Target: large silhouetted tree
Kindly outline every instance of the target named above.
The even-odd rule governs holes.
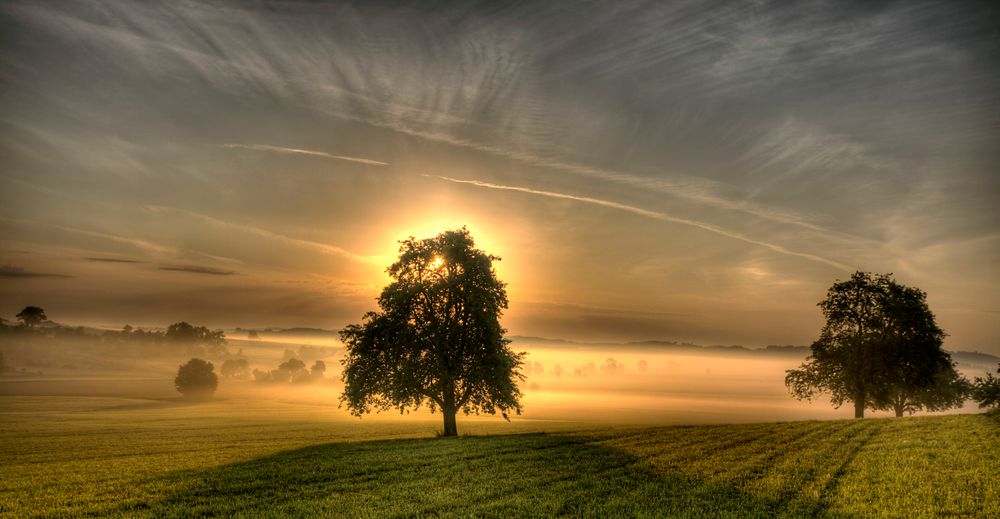
[[[218,385],[218,379],[212,363],[196,358],[192,358],[185,364],[179,367],[175,380],[175,387],[186,399],[207,399],[213,395]]]
[[[852,401],[856,418],[863,418],[865,408],[894,410],[897,416],[920,409],[939,410],[961,405],[968,390],[968,382],[958,375],[949,354],[941,349],[944,336],[926,302],[926,294],[918,289],[897,284],[890,274],[874,274],[858,271],[849,280],[836,282],[829,290],[826,299],[819,304],[826,319],[819,338],[812,346],[812,353],[801,367],[787,372],[786,384],[793,395],[801,399],[810,399],[821,393],[829,393],[835,408]]]
[[[47,317],[43,309],[35,306],[27,306],[19,313],[15,317],[22,321],[23,325],[30,328],[45,321]]]
[[[394,281],[384,288],[378,300],[379,311],[366,313],[362,324],[352,324],[341,331],[341,337],[347,347],[343,375],[345,387],[342,399],[355,415],[393,408],[403,411],[418,408],[425,403],[434,411],[440,409],[444,416],[444,436],[457,436],[456,412],[502,414],[506,420],[510,411],[521,413],[520,391],[516,383],[524,378],[520,370],[524,355],[511,351],[499,319],[508,302],[503,283],[497,279],[492,263],[500,259],[475,248],[469,232],[463,229],[445,232],[432,239],[417,240],[411,237],[401,243],[399,260],[386,270]]]

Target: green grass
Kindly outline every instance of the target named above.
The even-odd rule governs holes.
[[[472,435],[454,439],[433,438],[437,420],[348,419],[330,409],[277,402],[229,401],[193,406],[173,402],[98,398],[24,397],[0,396],[0,515],[9,516],[334,516],[510,516],[849,517],[1000,517],[1000,418],[995,414],[915,418],[709,426],[584,429],[561,423],[460,420],[460,431]]]

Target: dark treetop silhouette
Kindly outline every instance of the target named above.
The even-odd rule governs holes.
[[[440,408],[444,416],[444,436],[457,436],[456,412],[494,414],[499,410],[506,420],[510,411],[521,414],[520,391],[516,383],[524,378],[520,370],[524,353],[513,353],[498,320],[508,305],[504,284],[497,279],[492,262],[500,259],[475,248],[470,233],[464,228],[447,232],[430,239],[418,240],[411,238],[401,242],[400,258],[386,270],[394,281],[384,288],[378,300],[380,311],[367,313],[362,324],[350,324],[340,334],[348,350],[343,362],[345,387],[342,399],[355,415],[392,408],[402,411],[419,408],[426,400],[432,412]]]
[[[45,321],[47,317],[43,309],[35,306],[27,306],[19,313],[16,316],[26,327],[32,327]]]
[[[923,291],[896,283],[890,274],[874,274],[857,271],[849,280],[836,282],[829,290],[826,299],[819,304],[826,318],[820,337],[812,346],[812,354],[800,368],[787,371],[786,384],[793,395],[801,399],[810,399],[819,393],[829,393],[836,408],[848,401],[854,402],[855,418],[863,418],[865,408],[894,410],[897,416],[920,409],[941,410],[962,405],[968,390],[968,382],[957,373],[950,355],[941,349],[945,334],[936,324]]]

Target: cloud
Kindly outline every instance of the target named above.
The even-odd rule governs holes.
[[[116,258],[102,257],[85,257],[84,260],[91,262],[119,263],[143,263],[140,261],[136,260]]]
[[[177,254],[176,249],[145,240],[127,237],[109,233],[88,230],[56,224],[25,219],[0,216],[0,221],[23,225],[36,225],[73,233],[107,240],[131,246],[147,252],[160,255],[167,254]]]
[[[26,271],[24,268],[12,265],[2,265],[0,268],[0,278],[70,278],[71,276],[61,274],[34,272]]]
[[[173,212],[196,218],[216,226],[240,231],[294,246],[315,250],[325,254],[338,256],[364,263],[380,265],[382,260],[369,256],[358,254],[337,246],[290,237],[263,229],[247,225],[234,223],[193,211],[156,205],[147,205],[146,208],[154,212]]]
[[[236,272],[222,270],[210,267],[191,265],[178,265],[176,266],[163,266],[159,267],[159,270],[191,273],[211,275],[222,276],[229,276],[237,274]]]
[[[65,231],[79,234],[108,240],[127,245],[155,254],[176,254],[177,250],[173,248],[162,245],[146,240],[121,236],[113,234],[82,229],[54,224],[42,224],[47,226]]]
[[[720,182],[674,174],[669,178],[653,178],[567,161],[544,157],[528,152],[511,150],[504,147],[485,144],[439,132],[412,128],[400,121],[382,120],[356,117],[340,112],[328,111],[328,115],[356,121],[423,139],[470,149],[514,160],[530,165],[615,183],[643,190],[650,190],[716,208],[743,213],[779,223],[796,226],[823,234],[836,235],[844,234],[815,224],[808,216],[789,211],[761,205],[747,200],[734,200],[717,193],[726,189],[732,190],[732,186]]]
[[[221,145],[225,148],[272,152],[287,154],[296,154],[320,157],[377,166],[388,166],[390,163],[370,159],[339,155],[330,154],[325,152],[310,150],[277,146],[258,144],[238,144],[228,143]]]
[[[339,16],[337,32],[312,23],[314,18],[330,13],[327,7],[317,6],[312,16],[295,13],[287,19],[266,16],[252,8],[221,9],[195,4],[173,6],[173,18],[162,17],[163,11],[132,4],[115,5],[115,18],[90,19],[77,13],[33,6],[16,8],[18,16],[62,36],[66,31],[109,54],[118,55],[120,64],[164,63],[156,72],[181,71],[219,89],[239,95],[267,94],[336,117],[431,141],[474,150],[553,170],[658,192],[694,202],[820,232],[830,232],[805,215],[749,201],[731,184],[668,171],[656,178],[561,158],[566,145],[554,137],[569,132],[555,124],[571,115],[557,111],[539,88],[535,58],[541,34],[504,23],[503,17],[456,28],[449,17],[424,17],[425,30],[414,31],[414,20],[391,10],[347,9],[351,16]],[[626,65],[642,69],[642,63],[629,62],[652,43],[662,44],[663,27],[647,20],[647,32],[632,51],[595,52],[616,68]],[[389,165],[382,161],[272,145],[230,143],[221,146],[269,152],[310,155],[377,166]],[[589,37],[590,25],[563,29],[565,43]],[[351,48],[360,44],[371,45],[352,52],[329,54],[329,48]],[[216,25],[224,11],[227,24]],[[573,54],[571,62],[589,58]],[[666,22],[672,13],[659,13]],[[669,47],[682,43],[668,39]]]
[[[847,136],[826,131],[822,127],[805,123],[794,118],[788,118],[781,124],[767,131],[742,157],[751,167],[750,174],[770,173],[779,178],[820,172],[824,175],[833,176],[848,171],[878,170],[891,173],[901,168],[898,161],[877,156],[869,144],[857,141]]]
[[[853,267],[818,255],[791,250],[783,246],[755,239],[734,231],[729,230],[712,224],[675,216],[607,200],[514,186],[501,185],[474,180],[464,180],[441,176],[435,176],[437,178],[454,183],[471,185],[484,188],[519,192],[559,199],[581,202],[633,213],[647,218],[690,226],[723,236],[760,246],[781,254],[798,257],[832,266],[841,270],[850,271]]]

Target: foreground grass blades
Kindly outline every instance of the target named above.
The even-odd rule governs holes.
[[[407,423],[319,422],[273,411],[266,420],[228,415],[225,408],[103,403],[86,409],[52,400],[30,415],[26,399],[5,416],[1,512],[17,516],[48,515],[185,516],[490,516],[865,517],[1000,516],[1000,419],[995,414],[876,420],[534,432],[443,439],[427,438],[360,440],[408,435]]]

